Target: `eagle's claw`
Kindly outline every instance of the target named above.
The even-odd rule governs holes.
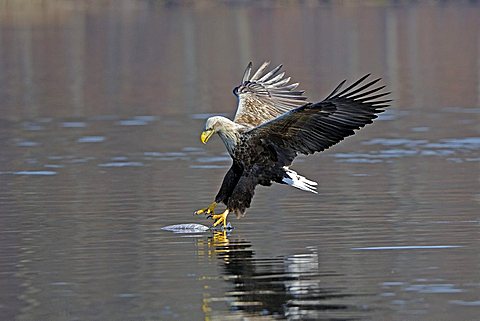
[[[199,215],[203,214],[207,215],[207,218],[209,218],[213,215],[215,215],[214,211],[218,203],[214,202],[207,207],[202,209],[200,209],[194,212],[194,215]]]
[[[212,217],[215,221],[213,225],[214,228],[222,223],[223,223],[224,230],[225,229],[227,229],[227,217],[229,213],[229,211],[227,208],[222,214],[214,215],[212,215]]]

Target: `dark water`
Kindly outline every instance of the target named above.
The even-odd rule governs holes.
[[[430,320],[476,320],[480,314],[480,10],[476,1],[408,2],[311,2],[194,2],[118,1],[112,2],[0,1],[0,314],[2,320]],[[243,220],[230,219],[235,228],[231,233],[178,234],[160,229],[167,225],[185,223],[211,224],[206,219],[191,216],[193,211],[210,203],[230,162],[219,138],[204,146],[198,140],[205,119],[210,113],[232,115],[235,101],[231,93],[248,61],[260,62],[267,59],[284,64],[312,100],[324,97],[342,78],[352,79],[369,72],[382,77],[395,98],[394,106],[372,126],[321,155],[297,159],[294,169],[319,183],[319,196],[282,186],[258,188],[252,207]]]

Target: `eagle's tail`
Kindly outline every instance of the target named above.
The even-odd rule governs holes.
[[[318,193],[316,190],[317,183],[297,174],[298,173],[292,170],[287,167],[284,167],[285,171],[284,176],[282,180],[282,182],[286,184],[302,190],[311,192],[316,194]]]

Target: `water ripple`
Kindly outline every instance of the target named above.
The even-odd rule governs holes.
[[[381,138],[377,138],[365,142],[362,144],[367,145],[378,145],[376,144],[387,146],[400,146],[398,145],[407,146],[415,146],[422,145],[428,142],[427,140],[423,140],[401,139],[393,139]]]
[[[145,116],[136,116],[131,119],[120,120],[118,123],[119,125],[124,126],[143,126],[148,124],[156,119],[156,117],[154,116],[147,115]]]
[[[204,163],[223,162],[228,162],[232,159],[230,157],[222,156],[216,156],[212,157],[200,157],[196,159],[197,162]]]
[[[103,136],[85,136],[80,138],[76,141],[79,143],[97,143],[105,141],[105,137]]]
[[[214,169],[227,168],[230,166],[224,165],[190,165],[190,168],[199,169]]]
[[[367,145],[377,145],[395,148],[372,151],[364,153],[359,153],[355,152],[349,153],[334,153],[333,157],[338,158],[339,162],[360,163],[378,163],[390,158],[398,158],[416,156],[448,156],[453,155],[459,152],[467,152],[480,149],[480,137],[466,137],[464,138],[442,139],[436,142],[431,142],[427,140],[419,139],[396,139],[378,138],[367,141],[362,144]],[[457,162],[470,161],[477,161],[478,157],[464,157],[460,158],[450,158],[450,160],[457,160]]]
[[[460,293],[464,291],[464,290],[456,288],[454,284],[414,284],[409,286],[404,289],[406,291],[411,291],[421,293]]]
[[[31,171],[25,170],[27,171],[17,171],[12,173],[15,175],[23,175],[40,176],[50,176],[55,175],[58,173],[54,171]]]
[[[401,250],[420,249],[440,249],[459,248],[464,246],[454,245],[432,245],[430,246],[393,246],[373,247],[364,247],[352,248],[352,250]]]
[[[448,302],[456,305],[467,306],[476,307],[480,307],[480,300],[476,301],[472,301],[458,300],[452,300]]]
[[[110,162],[106,163],[98,164],[99,167],[143,167],[144,165],[144,163],[140,162]]]
[[[67,128],[84,128],[86,127],[86,123],[84,122],[77,121],[75,121],[70,122],[63,122],[61,123],[62,127]]]
[[[21,147],[34,147],[39,145],[39,143],[32,141],[21,141],[16,144],[16,146]]]

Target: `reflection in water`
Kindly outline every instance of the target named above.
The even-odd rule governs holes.
[[[319,267],[320,263],[316,249],[309,248],[306,253],[275,257],[257,258],[250,242],[235,236],[230,236],[225,232],[215,232],[206,240],[200,239],[198,243],[198,255],[217,259],[221,262],[223,275],[231,284],[231,290],[225,292],[225,297],[221,298],[215,297],[205,294],[202,306],[206,320],[223,320],[229,316],[216,312],[213,306],[215,302],[224,301],[228,302],[231,311],[238,317],[273,316],[275,319],[286,318],[293,320],[318,320],[328,317],[331,321],[339,318],[343,320],[353,319],[353,314],[358,318],[358,308],[342,303],[342,298],[352,296],[342,290],[322,285],[322,278],[334,276],[339,277],[338,273],[322,272]],[[335,310],[335,317],[328,314]],[[344,309],[344,313],[338,312]]]

